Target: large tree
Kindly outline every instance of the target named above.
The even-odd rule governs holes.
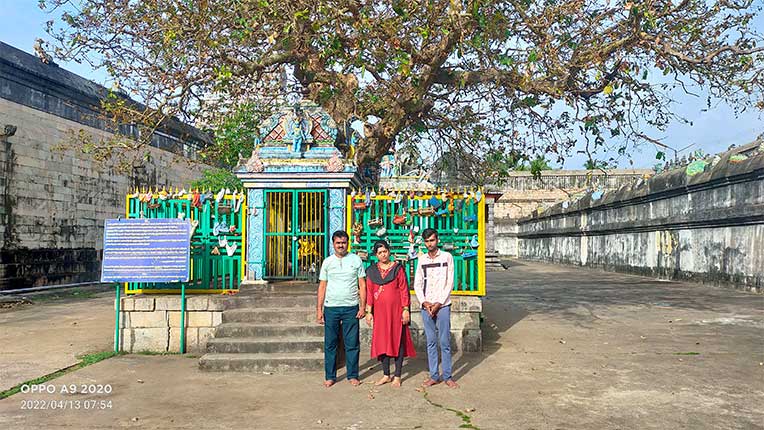
[[[227,102],[225,113],[236,109],[235,105],[294,90],[324,107],[341,127],[354,117],[365,121],[365,136],[356,150],[360,165],[374,165],[399,138],[440,148],[454,147],[479,157],[499,154],[566,154],[579,134],[589,135],[600,148],[612,137],[625,144],[653,140],[644,129],[660,129],[678,118],[672,111],[672,90],[701,91],[711,99],[724,101],[739,109],[762,108],[762,38],[751,25],[761,7],[748,0],[407,0],[384,2],[354,0],[40,0],[43,9],[63,11],[63,23],[50,23],[49,33],[59,41],[58,56],[103,65],[125,91],[151,108],[151,121],[171,114],[189,122],[208,112],[221,112],[220,100]],[[273,78],[286,72],[294,87]]]

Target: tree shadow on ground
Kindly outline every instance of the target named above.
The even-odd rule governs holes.
[[[597,314],[608,307],[653,307],[739,313],[764,311],[764,302],[759,294],[692,283],[667,281],[646,277],[571,266],[512,260],[507,271],[489,272],[487,276],[487,294],[483,299],[483,319],[481,323],[483,350],[479,353],[453,353],[453,378],[458,380],[502,348],[512,348],[511,340],[507,340],[507,335],[514,326],[530,315],[549,315],[575,326],[590,328],[599,318]],[[407,379],[417,384],[428,377],[427,354],[425,348],[418,348],[416,359],[407,359],[404,368],[404,384]],[[361,378],[367,378],[382,370],[378,360],[371,359],[360,366]]]

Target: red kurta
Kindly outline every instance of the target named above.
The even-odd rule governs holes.
[[[372,306],[373,320],[371,351],[371,358],[377,357],[383,354],[393,357],[397,357],[401,343],[401,335],[405,334],[404,345],[404,357],[416,357],[415,351],[408,324],[403,330],[402,317],[402,308],[410,306],[410,296],[404,271],[401,267],[398,271],[395,280],[381,286],[376,284],[367,276],[366,280],[367,290],[367,305]]]

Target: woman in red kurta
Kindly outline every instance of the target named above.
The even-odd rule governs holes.
[[[384,376],[374,385],[381,385],[390,382],[398,388],[401,384],[401,377],[403,358],[416,356],[409,328],[410,318],[410,297],[404,267],[396,261],[390,261],[390,251],[389,244],[384,241],[377,241],[373,247],[373,251],[379,261],[368,267],[366,274],[367,295],[366,310],[366,321],[372,328],[371,357],[377,357],[382,362]],[[392,357],[395,361],[395,368],[394,379],[390,375],[390,361]]]

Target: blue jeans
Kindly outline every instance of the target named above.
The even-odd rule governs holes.
[[[325,322],[324,329],[325,380],[336,380],[336,360],[339,333],[341,328],[343,337],[345,350],[346,359],[347,379],[357,379],[358,377],[360,343],[359,340],[359,321],[356,317],[359,309],[357,305],[355,306],[331,307],[324,307],[324,318]]]
[[[440,308],[435,318],[430,317],[427,311],[422,308],[421,312],[427,343],[428,365],[431,379],[436,381],[441,380],[446,381],[452,378],[452,363],[450,339],[450,306]],[[442,374],[442,378],[439,377],[438,360],[438,344],[440,347]]]

